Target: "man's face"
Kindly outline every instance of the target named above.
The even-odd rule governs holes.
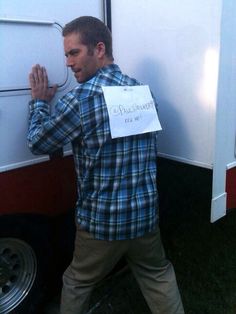
[[[88,51],[88,47],[81,43],[80,37],[78,33],[72,33],[64,37],[64,47],[65,55],[67,59],[66,63],[68,67],[70,67],[74,73],[76,79],[80,84],[90,79],[96,73],[99,68],[99,61],[96,46],[92,51]]]

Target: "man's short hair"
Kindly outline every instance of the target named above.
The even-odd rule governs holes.
[[[73,20],[64,26],[62,33],[64,37],[72,33],[77,33],[80,35],[80,39],[82,44],[87,46],[90,51],[92,48],[96,47],[97,43],[102,42],[104,43],[106,50],[106,56],[112,60],[113,60],[112,45],[112,38],[111,33],[107,26],[103,22],[97,18],[90,16],[82,16]]]

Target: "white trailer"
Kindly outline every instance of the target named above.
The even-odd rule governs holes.
[[[184,0],[180,1],[168,0],[164,1],[160,0],[121,0],[112,2],[112,28],[115,60],[123,70],[149,85],[159,104],[159,114],[163,129],[159,137],[159,156],[202,167],[211,169],[213,174],[211,219],[212,223],[225,215],[227,209],[236,208],[236,103],[236,2],[232,0]]]

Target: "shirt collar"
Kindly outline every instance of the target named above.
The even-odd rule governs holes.
[[[93,77],[91,77],[88,81],[81,83],[79,83],[79,86],[80,88],[86,86],[87,84],[91,84],[94,80],[96,80],[97,77],[102,74],[108,74],[114,72],[120,72],[121,74],[121,71],[118,65],[113,63],[108,65],[107,65],[101,68],[95,73]]]
[[[113,63],[108,65],[107,65],[103,67],[97,71],[96,75],[102,73],[120,72],[121,72],[121,71],[118,65]]]

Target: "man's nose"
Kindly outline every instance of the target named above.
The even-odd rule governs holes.
[[[66,66],[68,67],[72,67],[74,63],[73,61],[73,57],[72,59],[69,55],[66,59]]]

